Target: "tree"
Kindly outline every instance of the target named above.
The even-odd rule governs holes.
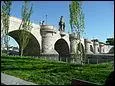
[[[1,7],[2,5],[1,9],[2,7],[1,12],[1,22],[3,26],[1,29],[1,35],[2,33],[1,37],[2,35],[1,40],[2,38],[1,43],[2,41],[1,45],[3,42],[4,41],[7,48],[7,55],[9,50],[8,48],[8,44],[9,38],[8,37],[9,23],[10,11],[11,9],[12,1],[2,1]],[[2,51],[1,52],[2,54]]]
[[[69,5],[70,15],[70,21],[71,31],[73,35],[74,33],[76,37],[77,36],[79,43],[81,43],[81,37],[84,31],[84,16],[81,5],[82,5],[81,1],[71,1],[71,4]],[[77,50],[75,54],[75,55],[78,59],[79,57],[82,63],[83,63],[83,53],[81,44],[79,45],[77,45],[77,49],[75,50]],[[78,50],[78,46],[80,49],[81,50]]]
[[[30,8],[30,2],[28,1],[24,1],[24,3],[22,7],[22,21],[19,28],[19,32],[18,37],[19,35],[19,40],[20,44],[18,45],[20,45],[20,49],[21,51],[20,52],[22,57],[23,53],[23,52],[25,48],[29,42],[31,29],[32,29],[32,23],[30,21],[30,17],[32,13],[32,6],[33,8],[32,4]]]
[[[107,38],[106,44],[109,45],[114,45],[114,38]]]

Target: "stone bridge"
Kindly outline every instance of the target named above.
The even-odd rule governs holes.
[[[82,46],[82,50],[88,54],[93,54],[104,53],[108,53],[112,51],[113,51],[113,46],[102,44],[101,45],[98,41],[85,39],[81,38],[81,43],[79,43],[78,39],[77,41],[77,37],[71,34],[70,34],[63,32],[58,31],[54,26],[46,25],[42,25],[34,24],[33,22],[32,26],[33,25],[32,31],[31,29],[31,35],[30,40],[27,46],[24,50],[24,55],[31,56],[48,55],[58,55],[59,57],[62,56],[66,56],[71,54],[77,51],[76,50],[77,45],[81,44]],[[20,43],[19,38],[17,34],[19,33],[19,26],[21,22],[21,19],[19,19],[15,17],[10,17],[10,23],[9,32],[9,36],[10,36],[16,40],[19,45],[20,48]],[[28,32],[26,33],[30,33],[30,32]]]

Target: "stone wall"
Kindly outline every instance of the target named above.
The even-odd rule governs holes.
[[[87,54],[86,57],[86,63],[100,63],[107,62],[114,61],[114,54]]]

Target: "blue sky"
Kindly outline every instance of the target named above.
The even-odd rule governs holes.
[[[105,42],[106,40],[106,38],[111,37],[114,35],[114,5],[113,1],[83,1],[83,6],[82,4],[83,11],[85,15],[85,32],[84,37],[90,39],[97,38],[101,41]],[[46,13],[48,15],[47,20],[47,24],[52,25],[53,25],[58,28],[58,24],[60,16],[64,16],[65,21],[66,25],[66,32],[70,32],[69,17],[69,5],[70,1],[32,1],[33,5],[33,13],[31,17],[31,21],[35,23],[40,23],[38,22],[42,20],[46,20],[45,17]],[[21,15],[22,1],[14,1],[12,5],[11,14],[11,16],[15,16],[16,17],[21,18]],[[16,44],[11,38],[10,45],[16,46]]]

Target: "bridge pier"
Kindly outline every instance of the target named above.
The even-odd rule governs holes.
[[[93,41],[94,50],[94,54],[98,54],[100,52],[99,43],[99,42],[95,40],[91,40]]]
[[[77,50],[77,46],[79,42],[77,39],[77,36],[73,35],[75,34],[71,34],[69,35],[70,43],[70,55],[71,63],[74,63],[81,64],[81,62],[80,58],[76,58],[79,57],[74,54],[77,52],[76,48]]]
[[[76,47],[77,43],[77,37],[72,34],[69,35],[70,43],[70,52],[71,54],[76,53],[76,49],[77,45]]]
[[[86,39],[85,40],[85,52],[88,54],[92,54],[94,53],[90,51],[90,45],[91,41]],[[93,51],[94,51],[94,50],[93,49]]]
[[[41,55],[44,56],[46,56],[48,58],[49,56],[49,58],[57,60],[59,59],[59,54],[58,53],[54,48],[52,44],[54,37],[54,35],[56,32],[53,27],[53,26],[46,25],[42,25],[40,31],[42,38],[42,51]],[[54,58],[52,58],[52,57],[53,57]]]
[[[100,53],[104,53],[104,44],[100,44]]]

